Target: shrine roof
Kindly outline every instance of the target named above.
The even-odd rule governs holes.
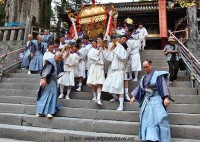
[[[145,12],[152,11],[157,11],[159,7],[157,1],[147,1],[145,2],[134,2],[112,3],[115,8],[116,8],[118,12],[134,12],[147,11]],[[167,1],[166,7],[168,11],[171,11],[183,9],[185,8],[181,8],[178,4],[172,5],[174,4],[170,5]],[[105,5],[110,5],[108,4],[102,4]]]

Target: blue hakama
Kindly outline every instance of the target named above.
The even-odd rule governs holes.
[[[148,141],[146,140],[152,141],[167,142],[171,142],[170,130],[169,126],[167,109],[163,106],[163,101],[166,97],[170,97],[169,91],[167,86],[168,82],[168,73],[164,72],[158,71],[153,70],[149,75],[145,75],[141,80],[140,85],[131,93],[140,104],[140,123],[139,136],[141,140]]]
[[[32,48],[31,51],[34,55],[33,58],[32,58],[29,66],[29,70],[32,71],[38,71],[42,70],[43,64],[43,54],[44,48],[42,43],[40,43],[36,42],[35,44],[35,48]]]
[[[49,84],[46,86],[42,92],[42,94],[40,98],[37,102],[37,113],[42,114],[46,114],[44,115],[51,114],[55,114],[56,110],[58,90],[57,89],[57,85],[56,81],[52,80],[51,80]]]
[[[38,93],[37,104],[37,113],[41,115],[54,114],[55,114],[58,109],[57,100],[58,91],[57,86],[57,66],[55,60],[52,58],[47,60],[46,59],[46,63],[44,67],[41,72],[41,78],[46,78],[47,82],[47,86],[43,88],[42,85],[40,88]]]
[[[28,47],[25,51],[24,55],[22,59],[21,66],[23,68],[29,68],[30,60],[30,53],[31,53],[29,48]]]

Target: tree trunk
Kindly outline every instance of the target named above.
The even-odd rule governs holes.
[[[187,45],[188,43],[188,48],[192,51],[196,52],[197,48],[198,36],[198,29],[197,14],[197,8],[195,5],[187,8],[188,24],[189,35],[189,39]]]
[[[6,4],[5,13],[6,11],[5,21],[8,22],[21,22],[26,23],[26,20],[27,16],[32,16],[36,17],[36,24],[40,26],[41,27],[49,26],[49,23],[47,26],[46,21],[50,22],[50,18],[49,16],[47,20],[47,15],[45,18],[45,14],[48,14],[44,11],[46,11],[46,9],[51,9],[51,0],[7,0]]]

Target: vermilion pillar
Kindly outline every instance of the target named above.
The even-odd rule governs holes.
[[[159,26],[160,30],[161,44],[162,49],[165,47],[168,35],[167,32],[167,17],[166,4],[166,0],[158,0],[159,8]]]

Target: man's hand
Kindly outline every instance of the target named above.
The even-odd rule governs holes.
[[[167,107],[169,106],[170,102],[169,98],[168,97],[164,99],[164,106]]]
[[[135,97],[133,97],[130,101],[130,103],[133,103],[135,99]]]
[[[30,57],[33,58],[34,54],[32,53],[31,52]]]
[[[42,87],[46,87],[47,85],[46,78],[42,78],[44,79],[41,79],[41,85]]]

